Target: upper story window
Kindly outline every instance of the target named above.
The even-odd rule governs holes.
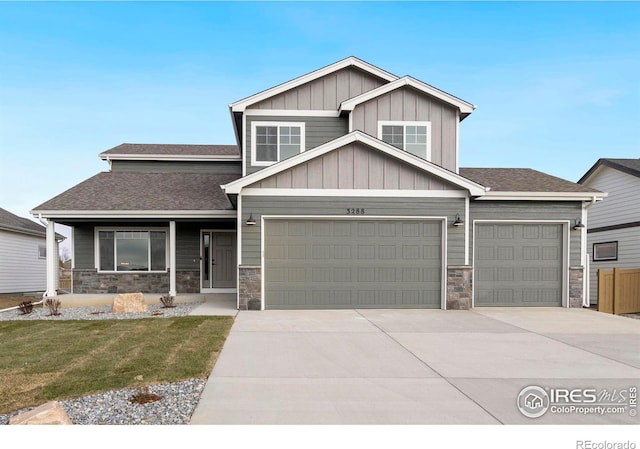
[[[285,123],[281,122],[252,122],[252,165],[269,165],[288,158],[304,151],[305,124],[300,122]]]
[[[430,154],[431,126],[430,122],[400,121],[380,121],[378,124],[378,138],[394,146],[424,159],[429,160]]]

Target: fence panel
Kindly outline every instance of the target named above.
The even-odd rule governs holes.
[[[622,269],[616,268],[612,270],[598,270],[598,311],[617,314],[636,313],[640,312],[640,269]]]
[[[598,293],[598,311],[606,313],[614,313],[614,274],[613,270],[609,271],[600,269],[598,271],[597,289]]]

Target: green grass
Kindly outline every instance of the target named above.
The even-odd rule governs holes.
[[[51,400],[63,400],[114,389],[208,377],[233,323],[233,317],[209,316],[194,316],[175,318],[154,318],[131,320],[63,321],[14,321],[0,322],[0,414],[38,405]],[[141,374],[143,381],[135,380]]]

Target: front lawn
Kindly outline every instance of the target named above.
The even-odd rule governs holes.
[[[176,318],[151,318],[130,320],[66,321],[12,321],[0,322],[0,414],[38,405],[51,400],[64,400],[98,392],[148,384],[180,381],[192,378],[206,378],[210,373],[232,325],[234,317],[212,316],[189,316]]]

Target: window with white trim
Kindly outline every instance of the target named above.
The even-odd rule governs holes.
[[[155,229],[97,229],[96,261],[99,271],[135,272],[146,271],[167,271],[167,231]]]
[[[288,123],[280,122],[252,122],[252,165],[269,165],[288,158],[304,151],[305,145],[305,123],[301,122],[292,122]]]
[[[431,122],[405,121],[380,121],[378,124],[378,138],[394,146],[429,161],[430,157]]]
[[[594,262],[603,261],[616,261],[618,258],[618,241],[610,241],[612,242],[593,243],[593,252],[592,256]]]
[[[38,245],[38,253],[39,259],[46,259],[46,245]]]

